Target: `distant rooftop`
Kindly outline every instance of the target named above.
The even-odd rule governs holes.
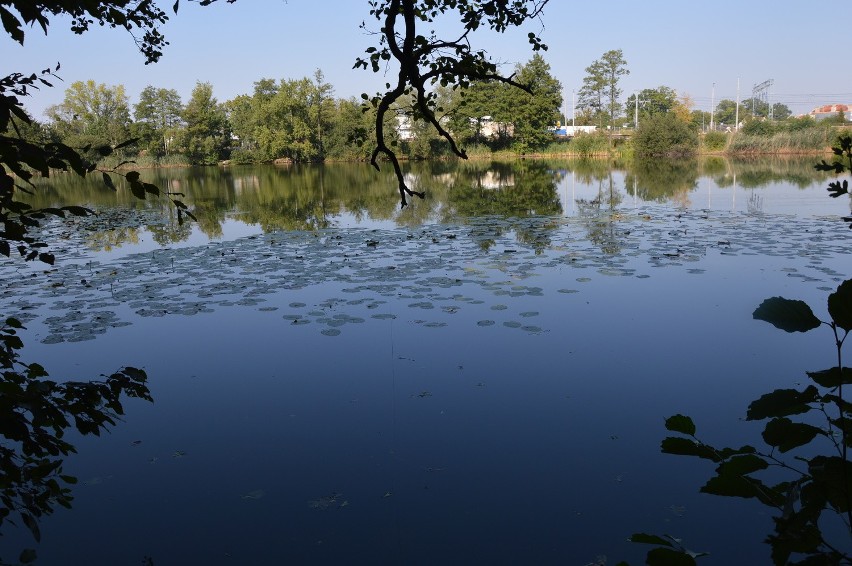
[[[847,120],[852,120],[852,105],[842,104],[830,104],[817,107],[810,111],[808,115],[818,120],[830,117],[836,115],[840,112],[843,112]]]

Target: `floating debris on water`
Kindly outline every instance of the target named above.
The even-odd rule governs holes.
[[[257,489],[249,492],[241,496],[241,499],[246,500],[257,500],[262,498],[266,495],[265,491],[261,489]]]
[[[333,508],[340,508],[348,505],[348,501],[342,499],[342,494],[333,491],[330,495],[318,498],[318,499],[308,501],[309,508],[320,510],[325,510]]]

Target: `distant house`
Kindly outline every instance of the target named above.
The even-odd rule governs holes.
[[[514,124],[495,121],[491,116],[483,116],[479,118],[469,118],[470,123],[473,128],[477,130],[478,136],[487,140],[494,140],[500,138],[510,137],[514,135]]]
[[[852,105],[842,104],[830,104],[814,108],[808,115],[818,121],[828,118],[836,117],[841,112],[843,113],[845,120],[852,121]]]
[[[415,137],[413,123],[409,115],[396,115],[397,126],[397,130],[400,141],[412,141]]]

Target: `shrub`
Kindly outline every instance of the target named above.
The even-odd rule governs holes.
[[[741,131],[746,135],[767,136],[771,136],[776,133],[777,129],[772,122],[765,120],[752,120],[745,124]]]
[[[568,147],[570,151],[575,152],[581,156],[585,157],[593,155],[597,153],[605,153],[608,149],[609,143],[607,138],[604,134],[598,133],[589,134],[585,133],[581,133],[573,137]]]
[[[795,153],[806,152],[824,149],[829,143],[829,131],[822,127],[813,127],[794,131],[780,131],[771,136],[761,135],[750,135],[743,132],[734,136],[728,147],[728,153]]]
[[[697,132],[688,124],[680,120],[672,113],[656,114],[639,125],[633,140],[634,152],[637,157],[656,157],[660,156],[681,157],[693,155],[697,150],[699,143]]]
[[[725,132],[709,131],[703,137],[703,146],[706,151],[721,151],[725,149],[728,143],[729,137]]]

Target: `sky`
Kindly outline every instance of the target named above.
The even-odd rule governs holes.
[[[526,34],[537,31],[549,48],[543,55],[563,87],[564,111],[571,115],[572,91],[580,90],[586,67],[609,50],[621,48],[630,73],[621,80],[622,101],[635,91],[664,85],[691,96],[697,109],[708,110],[721,99],[737,100],[751,97],[753,85],[772,79],[771,101],[785,103],[796,114],[806,113],[817,105],[852,102],[852,78],[847,61],[832,53],[832,15],[818,19],[811,3],[789,0],[718,0],[701,5],[681,0],[582,2],[571,0],[550,0],[541,20],[504,34],[478,31],[472,40],[508,70],[532,57]],[[368,0],[241,0],[229,5],[222,0],[206,8],[184,0],[177,15],[171,14],[171,0],[159,3],[172,16],[161,30],[169,42],[159,63],[147,65],[126,30],[96,27],[82,36],[71,33],[66,21],[55,19],[45,35],[40,28],[27,29],[23,48],[7,36],[0,37],[0,77],[13,72],[31,73],[61,63],[55,88],[41,88],[25,101],[26,108],[39,120],[48,106],[62,102],[65,88],[75,81],[91,80],[109,85],[124,85],[132,105],[146,86],[175,89],[186,103],[197,81],[210,82],[219,102],[253,92],[253,84],[261,78],[300,79],[321,70],[339,98],[379,92],[396,71],[375,73],[353,68],[354,60],[378,39],[358,26],[365,21],[370,32],[378,29],[378,22],[369,15]],[[437,24],[438,31],[455,29],[451,22]]]

